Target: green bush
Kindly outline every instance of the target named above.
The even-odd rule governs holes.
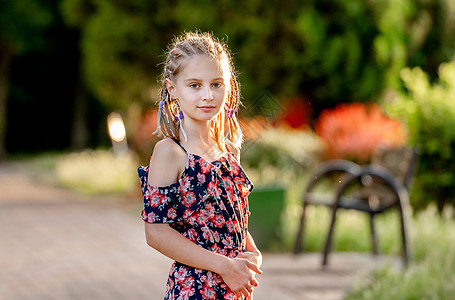
[[[265,227],[256,231],[258,242],[264,251],[287,251],[291,250],[290,241],[294,231],[296,220],[294,200],[298,198],[303,181],[301,179],[305,176],[306,172],[319,162],[322,151],[322,145],[320,140],[312,130],[295,130],[282,127],[276,128],[271,127],[260,130],[259,138],[247,140],[242,148],[241,161],[243,167],[254,184],[255,188],[250,196],[251,222],[252,228]],[[281,188],[279,192],[266,189]],[[265,204],[269,209],[263,209]]]
[[[421,153],[421,158],[414,184],[414,192],[412,196],[412,203],[415,208],[421,208],[433,201],[437,202],[440,212],[446,203],[455,203],[455,173],[452,172],[455,168],[455,129],[455,62],[442,64],[439,69],[439,80],[433,84],[429,82],[428,77],[420,68],[402,70],[401,76],[408,91],[398,94],[393,100],[384,102],[387,112],[401,119],[407,124],[409,132],[409,144],[419,146]]]
[[[247,141],[243,147],[241,155],[242,165],[253,182],[258,185],[279,184],[286,186],[297,178],[300,174],[318,163],[323,150],[321,141],[312,130],[296,130],[284,128],[269,128],[262,130],[258,139]]]
[[[385,88],[399,87],[399,72],[405,65],[422,65],[429,71],[453,54],[455,25],[450,15],[453,11],[452,0],[396,0],[266,1],[172,1],[162,0],[108,1],[63,0],[61,6],[63,17],[68,23],[80,28],[83,73],[85,81],[98,98],[111,107],[124,108],[133,100],[148,104],[150,92],[157,90],[156,77],[160,69],[156,67],[163,60],[162,53],[173,36],[185,30],[213,31],[218,37],[226,39],[234,54],[235,64],[239,71],[245,103],[252,103],[265,89],[278,98],[303,95],[311,101],[317,112],[344,99],[359,101],[374,98]]]
[[[354,288],[344,300],[376,300],[389,299],[412,300],[416,299],[451,300],[455,294],[455,224],[452,219],[437,216],[434,206],[431,207],[417,215],[412,222],[412,241],[414,257],[414,262],[407,268],[401,271],[389,265],[374,271],[370,274],[360,274]]]

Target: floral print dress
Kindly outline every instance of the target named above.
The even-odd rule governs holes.
[[[177,182],[168,186],[160,187],[148,185],[148,167],[139,167],[138,172],[141,183],[141,187],[144,198],[144,208],[141,215],[143,220],[150,223],[168,223],[171,227],[196,244],[208,250],[233,258],[245,250],[246,245],[247,223],[249,213],[247,197],[253,187],[251,182],[233,154],[229,152],[224,156],[212,162],[207,161],[201,156],[187,152],[178,142],[174,140],[187,154],[187,163],[181,176]],[[198,269],[174,261],[170,271],[167,284],[165,299],[236,299],[235,295],[223,281],[220,275],[206,270]]]

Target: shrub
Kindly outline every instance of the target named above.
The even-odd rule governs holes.
[[[406,92],[398,93],[394,99],[385,102],[386,111],[401,119],[407,124],[410,136],[409,142],[418,146],[421,152],[421,159],[416,176],[412,200],[415,207],[423,207],[436,200],[440,212],[446,203],[455,203],[455,191],[453,187],[455,183],[455,162],[454,158],[455,152],[455,62],[440,65],[439,71],[439,80],[432,84],[428,81],[428,76],[419,68],[401,70],[401,76],[407,89]]]
[[[316,134],[308,128],[304,130],[297,130],[286,127],[266,127],[264,120],[255,117],[253,124],[248,124],[249,132],[246,136],[250,138],[242,147],[241,162],[248,175],[255,185],[253,192],[250,196],[251,222],[251,232],[257,235],[257,241],[265,251],[280,251],[289,250],[289,234],[294,232],[292,221],[295,217],[295,205],[290,205],[295,199],[296,187],[302,187],[302,178],[308,169],[319,163],[322,144]]]
[[[367,275],[363,273],[359,276],[354,288],[344,300],[349,300],[404,299],[402,300],[425,299],[446,300],[453,299],[455,292],[454,282],[455,278],[455,223],[450,218],[438,218],[434,205],[419,213],[412,221],[412,233],[414,261],[409,267],[401,271],[394,268],[390,265],[381,268]]]
[[[242,148],[242,164],[253,181],[261,186],[270,183],[280,183],[286,185],[294,179],[305,169],[312,168],[320,159],[320,155],[322,151],[322,144],[316,134],[311,129],[301,130],[296,130],[279,127],[280,128],[270,128],[264,129],[260,132],[260,136],[254,140],[247,141]]]
[[[327,158],[331,159],[338,158],[351,160],[362,163],[369,161],[373,152],[379,147],[393,147],[402,146],[406,141],[406,133],[403,124],[385,115],[379,106],[375,104],[369,105],[356,103],[352,104],[342,104],[333,109],[324,110],[321,114],[315,126],[316,132],[323,141],[326,151]]]

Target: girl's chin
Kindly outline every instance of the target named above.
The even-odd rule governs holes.
[[[193,120],[201,122],[208,122],[214,120],[215,120],[218,114],[202,114],[204,115],[200,115],[192,117]]]

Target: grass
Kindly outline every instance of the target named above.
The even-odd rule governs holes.
[[[41,153],[34,155],[26,154],[28,155],[14,155],[11,160],[22,165],[25,167],[29,168],[34,171],[43,172],[53,172],[55,168],[57,161],[66,154],[59,152],[44,152],[46,153]]]
[[[42,180],[49,183],[56,184],[81,192],[88,194],[119,193],[127,192],[133,188],[139,186],[136,172],[138,165],[136,157],[131,153],[127,153],[120,155],[115,155],[112,151],[106,150],[86,150],[81,152],[67,153],[44,153],[33,156],[18,156],[14,158],[15,162],[32,171]]]
[[[333,242],[333,251],[349,251],[366,252],[371,251],[371,237],[369,228],[369,216],[364,213],[354,211],[338,210]],[[304,186],[307,181],[306,177],[303,176],[290,185],[286,193],[286,207],[282,215],[279,246],[275,246],[271,251],[292,251],[295,241],[295,237],[300,219],[302,209],[301,202],[301,196],[303,192]],[[308,206],[306,217],[305,230],[304,251],[313,252],[317,252],[322,251],[331,218],[331,211],[329,208],[320,206]],[[377,216],[375,221],[378,239],[380,253],[385,254],[399,254],[401,250],[401,240],[399,220],[399,214],[395,211],[394,211]]]
[[[126,192],[138,183],[136,170],[138,165],[137,161],[132,153],[125,153],[121,155],[115,155],[112,151],[104,150],[89,150],[79,153],[71,153],[59,159],[56,164],[55,170],[58,181],[63,185],[85,193],[93,194],[108,193],[119,193]]]
[[[439,216],[434,207],[430,208],[414,217],[411,224],[412,246],[414,259],[409,267],[401,271],[396,269],[389,265],[374,271],[368,276],[359,277],[353,290],[346,296],[345,300],[370,300],[393,299],[413,300],[418,299],[445,300],[453,299],[455,294],[455,220]]]

